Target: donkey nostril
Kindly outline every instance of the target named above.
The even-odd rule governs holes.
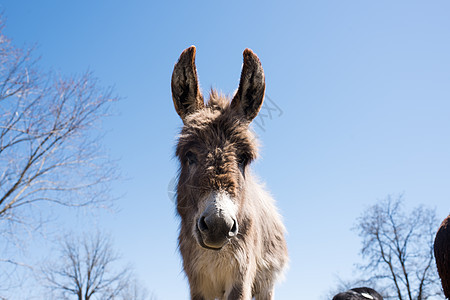
[[[238,229],[236,220],[233,220],[233,225],[231,229],[228,234],[229,237],[233,237],[233,236],[237,235]]]
[[[206,223],[205,218],[203,215],[199,220],[198,223],[198,228],[201,232],[205,232],[208,231],[208,227]]]

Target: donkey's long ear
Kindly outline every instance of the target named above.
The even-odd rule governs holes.
[[[203,98],[200,91],[195,63],[195,56],[196,50],[195,46],[191,46],[183,51],[174,67],[171,82],[172,96],[175,108],[177,112],[184,122],[186,115],[194,112],[199,109],[204,107]]]
[[[231,108],[242,114],[244,118],[250,121],[254,119],[258,113],[262,105],[264,97],[265,87],[265,79],[263,69],[259,59],[253,51],[247,48],[243,53],[244,61],[240,80],[239,87],[231,103]]]

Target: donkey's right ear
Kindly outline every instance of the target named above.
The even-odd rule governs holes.
[[[199,109],[204,107],[203,97],[200,91],[195,63],[195,56],[196,50],[195,46],[191,46],[183,51],[174,67],[171,82],[172,96],[175,108],[180,117],[184,121],[186,116],[194,112]]]

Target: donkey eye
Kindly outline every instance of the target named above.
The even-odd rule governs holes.
[[[239,167],[243,168],[248,164],[249,160],[248,156],[244,154],[242,154],[237,157],[237,160]]]
[[[197,158],[195,154],[193,152],[189,151],[186,154],[186,158],[189,165],[192,165],[197,163]]]

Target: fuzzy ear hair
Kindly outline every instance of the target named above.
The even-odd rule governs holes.
[[[258,113],[262,105],[265,91],[265,79],[263,69],[259,59],[253,51],[247,48],[243,53],[244,61],[240,80],[239,87],[231,103],[231,108],[242,114],[245,119],[252,121]]]
[[[183,51],[174,67],[171,81],[172,97],[176,111],[184,122],[186,115],[194,112],[199,109],[204,107],[203,97],[200,91],[195,63],[195,56],[196,50],[195,46],[191,46]]]

